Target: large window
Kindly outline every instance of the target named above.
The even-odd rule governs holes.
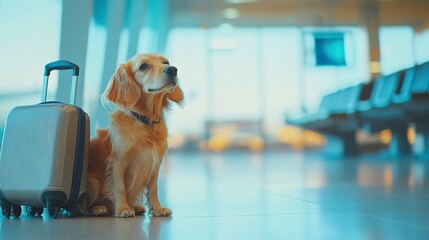
[[[417,63],[421,63],[429,61],[429,49],[428,45],[429,39],[429,30],[427,30],[425,31],[416,33],[415,38],[415,44],[414,49],[416,61]]]
[[[302,38],[310,29],[290,28],[226,28],[222,27],[210,29],[174,29],[169,37],[167,54],[178,67],[183,88],[186,94],[187,102],[184,109],[175,111],[171,116],[172,135],[191,135],[203,137],[207,126],[207,122],[237,122],[262,120],[263,124],[262,128],[269,138],[275,140],[280,130],[284,125],[284,117],[289,113],[300,111],[304,108],[311,111],[316,109],[321,97],[328,92],[357,83],[369,80],[366,34],[361,28],[334,28],[329,30],[336,32],[346,32],[346,43],[343,50],[351,64],[338,68],[338,64],[317,68],[304,65],[304,55],[306,47]],[[314,30],[326,30],[314,28]]]
[[[380,34],[380,47],[381,57],[380,61],[382,74],[388,74],[413,66],[416,62],[415,49],[414,36],[414,32],[412,27],[401,26],[397,27],[381,27],[379,32]]]
[[[0,80],[0,136],[2,134],[6,116],[9,110],[15,106],[19,105],[34,104],[39,102],[41,93],[43,74],[43,68],[46,63],[58,59],[59,52],[59,48],[62,2],[57,0],[40,0],[36,1],[16,0],[0,0],[0,7]],[[49,88],[49,97],[53,96],[56,88],[56,81],[51,81]]]
[[[174,109],[174,113],[169,116],[171,135],[179,137],[179,143],[188,138],[196,140],[207,138],[207,129],[210,122],[244,123],[249,122],[260,124],[259,130],[271,140],[276,140],[279,132],[284,126],[285,116],[299,113],[316,111],[322,96],[335,90],[369,80],[369,60],[368,37],[365,29],[358,27],[257,27],[239,28],[226,24],[212,28],[176,28],[170,30],[165,53],[172,63],[178,67],[180,81],[186,95],[186,104],[184,109]],[[62,1],[56,0],[27,1],[23,0],[0,0],[0,7],[0,136],[7,113],[14,106],[40,102],[43,68],[46,63],[58,59],[61,24]],[[381,63],[382,74],[387,74],[429,60],[429,53],[426,46],[429,38],[428,31],[415,34],[412,27],[382,27],[380,31]],[[89,33],[87,59],[85,69],[84,108],[95,121],[100,114],[96,109],[101,107],[99,103],[99,94],[106,86],[102,86],[106,45],[107,26],[100,23],[97,17],[92,20]],[[156,33],[143,26],[138,47],[139,52],[154,51],[152,42],[157,38]],[[127,43],[130,37],[129,28],[124,28],[117,56],[113,61],[120,63],[127,59]],[[56,81],[50,81],[49,96],[53,98],[56,88]],[[93,120],[92,130],[97,126]]]

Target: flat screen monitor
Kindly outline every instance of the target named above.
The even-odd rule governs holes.
[[[347,66],[346,61],[344,39],[344,33],[323,32],[325,33],[313,33],[314,41],[315,65],[318,66]]]

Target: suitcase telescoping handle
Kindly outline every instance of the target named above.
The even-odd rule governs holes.
[[[75,105],[76,93],[78,80],[79,72],[79,67],[78,65],[71,62],[62,60],[58,60],[47,64],[48,65],[45,65],[44,75],[44,79],[42,93],[41,102],[46,102],[48,86],[48,82],[51,70],[73,70],[72,86],[71,89],[70,104],[71,104]]]

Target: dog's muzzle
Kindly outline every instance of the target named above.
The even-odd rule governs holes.
[[[170,67],[166,67],[164,70],[164,72],[167,76],[172,78],[177,76],[178,69],[177,68],[173,66],[168,66]]]
[[[169,66],[164,69],[164,72],[167,76],[167,84],[169,84],[173,85],[173,87],[177,85],[177,75],[178,69],[176,67],[172,66]]]
[[[168,67],[164,69],[164,73],[167,75],[165,79],[165,83],[162,87],[155,89],[148,89],[148,91],[154,93],[162,90],[170,86],[171,86],[171,90],[172,89],[177,86],[177,68],[175,67]]]

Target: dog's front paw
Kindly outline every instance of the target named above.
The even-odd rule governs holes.
[[[126,207],[128,208],[120,208],[116,210],[114,216],[119,218],[123,218],[134,217],[135,215],[135,211],[133,209]]]
[[[106,206],[101,205],[99,206],[95,206],[91,208],[90,213],[93,216],[107,216],[108,214],[108,210]]]
[[[145,213],[146,211],[145,207],[142,205],[136,205],[135,204],[134,209],[136,215],[141,215]]]
[[[152,210],[152,215],[156,217],[163,217],[172,215],[172,210],[168,208],[167,208],[159,207],[161,208],[153,209]]]

